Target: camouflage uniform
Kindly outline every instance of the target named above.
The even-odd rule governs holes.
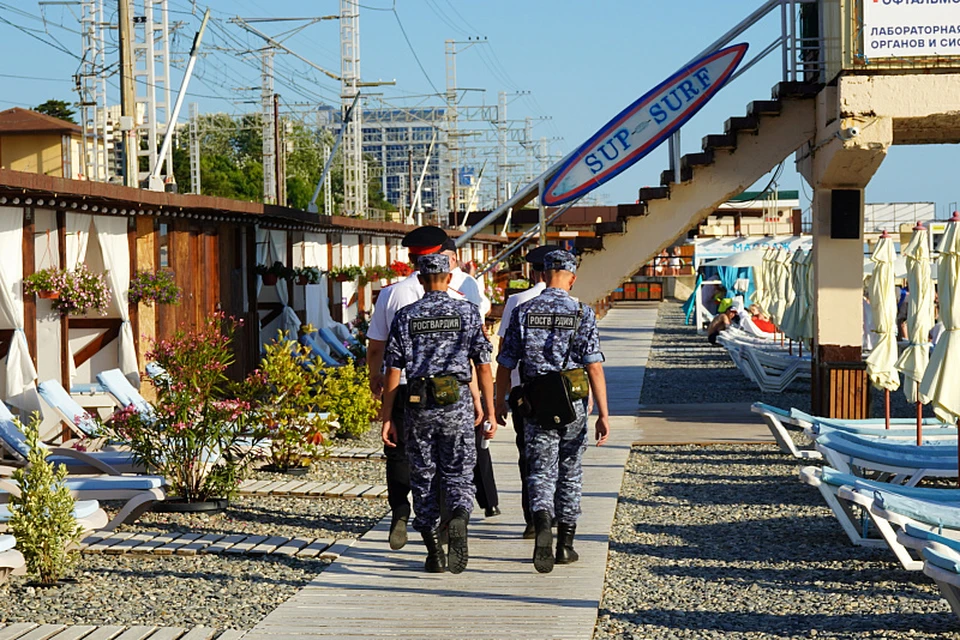
[[[547,326],[543,319],[558,316],[569,318],[582,309],[582,316],[577,327],[566,369],[580,368],[603,360],[595,314],[592,308],[582,305],[561,288],[547,288],[538,296],[518,306],[512,313],[506,335],[497,360],[500,365],[515,369],[519,366],[521,380],[525,383],[534,377],[562,370],[570,343],[571,329]],[[525,419],[524,430],[529,475],[527,480],[531,512],[547,511],[561,523],[575,525],[580,514],[580,500],[582,489],[582,458],[587,439],[586,400],[574,402],[577,418],[559,429],[544,429],[531,419]]]
[[[443,291],[427,291],[422,299],[401,309],[394,318],[385,352],[385,366],[406,371],[408,385],[419,378],[451,374],[461,382],[460,398],[455,404],[438,406],[429,393],[425,394],[425,403],[406,405],[405,430],[415,514],[414,528],[422,533],[436,530],[440,521],[438,489],[444,489],[449,510],[464,509],[468,515],[472,510],[474,491],[473,476],[476,454],[473,399],[467,385],[471,379],[471,360],[477,365],[490,363],[492,347],[482,331],[482,323],[476,306],[463,300],[454,300]]]

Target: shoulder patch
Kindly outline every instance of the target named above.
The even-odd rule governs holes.
[[[533,329],[566,329],[571,330],[575,329],[577,316],[573,314],[530,313],[525,316],[525,327]]]
[[[414,318],[409,321],[409,330],[412,335],[416,335],[432,333],[453,332],[460,332],[462,329],[462,320],[460,316],[454,315],[449,316],[441,316],[426,318]]]

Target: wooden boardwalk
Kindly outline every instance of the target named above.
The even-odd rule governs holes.
[[[18,623],[0,624],[0,640],[240,640],[244,635],[245,631],[233,630],[221,631],[207,627],[182,628],[177,627],[95,625],[73,625]]]
[[[584,459],[584,513],[578,525],[576,546],[581,558],[577,564],[556,567],[552,574],[538,575],[531,565],[532,542],[521,538],[523,524],[512,427],[503,428],[491,446],[503,515],[487,520],[476,510],[470,526],[470,563],[463,575],[423,573],[424,550],[415,533],[406,548],[392,552],[387,545],[389,518],[383,520],[305,588],[265,618],[245,636],[251,640],[309,640],[313,638],[525,638],[568,638],[584,640],[592,637],[603,588],[609,536],[626,460],[638,432],[635,418],[643,370],[656,318],[656,304],[637,308],[612,310],[601,324],[606,356],[613,427],[611,441],[605,448],[589,447]]]

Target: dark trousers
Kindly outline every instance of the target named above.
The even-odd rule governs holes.
[[[480,448],[483,437],[483,428],[476,428],[476,444],[477,456],[473,479],[476,490],[476,500],[481,508],[486,509],[499,506],[499,501],[492,463],[491,455],[489,449]]]
[[[391,447],[383,446],[386,459],[386,480],[388,492],[388,500],[394,520],[401,518],[409,518],[411,511],[410,496],[410,468],[405,445],[405,429],[404,420],[408,394],[406,385],[400,385],[392,412],[391,417],[397,432],[397,447]]]
[[[512,414],[512,419],[516,436],[515,442],[519,453],[518,464],[520,474],[522,491],[522,506],[525,523],[530,524],[532,520],[530,509],[530,500],[528,484],[527,480],[529,473],[526,451],[523,420]]]

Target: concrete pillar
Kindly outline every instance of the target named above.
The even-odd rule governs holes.
[[[829,118],[836,92],[828,89],[821,93],[818,105],[818,141],[812,148],[798,154],[800,171],[814,189],[813,207],[814,331],[812,385],[812,408],[815,414],[840,418],[866,418],[869,410],[869,386],[861,353],[863,320],[863,190],[879,167],[892,143],[892,119],[874,118],[869,128],[861,128],[855,119]],[[859,203],[852,209],[834,211],[834,190],[844,190]],[[849,237],[837,237],[834,217],[847,216]]]

